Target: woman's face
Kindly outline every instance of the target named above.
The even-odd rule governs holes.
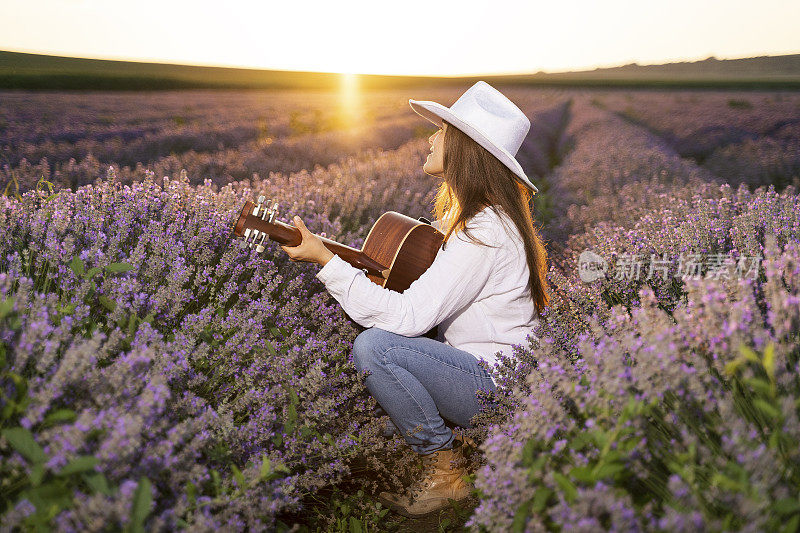
[[[440,129],[430,136],[428,140],[431,147],[431,152],[428,156],[423,166],[423,171],[430,175],[438,177],[443,177],[444,138],[447,124],[443,122],[443,129]]]

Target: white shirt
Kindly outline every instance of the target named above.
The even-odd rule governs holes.
[[[472,243],[461,231],[452,233],[444,248],[440,248],[431,266],[402,293],[381,287],[369,279],[363,271],[334,255],[316,275],[351,318],[363,327],[376,327],[408,337],[420,336],[438,324],[438,340],[486,360],[491,367],[497,364],[496,351],[512,357],[512,344],[525,344],[539,322],[535,312],[535,306],[527,286],[529,271],[521,238],[511,219],[498,207],[509,228],[504,229],[499,216],[487,206],[467,223],[471,235],[494,248]]]

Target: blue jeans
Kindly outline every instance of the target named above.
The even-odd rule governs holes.
[[[427,337],[406,337],[373,326],[356,336],[353,347],[353,361],[359,372],[370,371],[364,383],[372,395],[386,412],[412,449],[419,454],[428,454],[438,450],[452,448],[454,435],[444,418],[463,428],[470,428],[470,419],[481,409],[476,393],[479,388],[492,393],[496,388],[489,375],[472,354]]]

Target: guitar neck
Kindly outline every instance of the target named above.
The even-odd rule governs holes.
[[[302,241],[302,234],[297,227],[278,221],[268,222],[257,215],[253,215],[254,203],[247,201],[234,228],[234,234],[239,237],[244,237],[247,241],[263,245],[267,237],[272,240],[284,246],[298,246]],[[321,236],[317,235],[328,249],[356,268],[366,270],[368,274],[388,279],[389,269],[368,257],[362,251]]]

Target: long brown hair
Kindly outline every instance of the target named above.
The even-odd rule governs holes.
[[[512,171],[478,143],[448,122],[443,122],[447,125],[445,134],[443,160],[444,177],[434,200],[434,216],[445,232],[445,244],[452,233],[462,230],[471,241],[482,245],[489,246],[474,238],[466,225],[469,219],[488,206],[497,211],[496,206],[500,206],[515,224],[522,238],[530,273],[529,286],[537,313],[540,318],[550,299],[547,289],[546,275],[548,271],[547,256],[543,241],[533,222],[531,205],[532,191],[516,180]]]

